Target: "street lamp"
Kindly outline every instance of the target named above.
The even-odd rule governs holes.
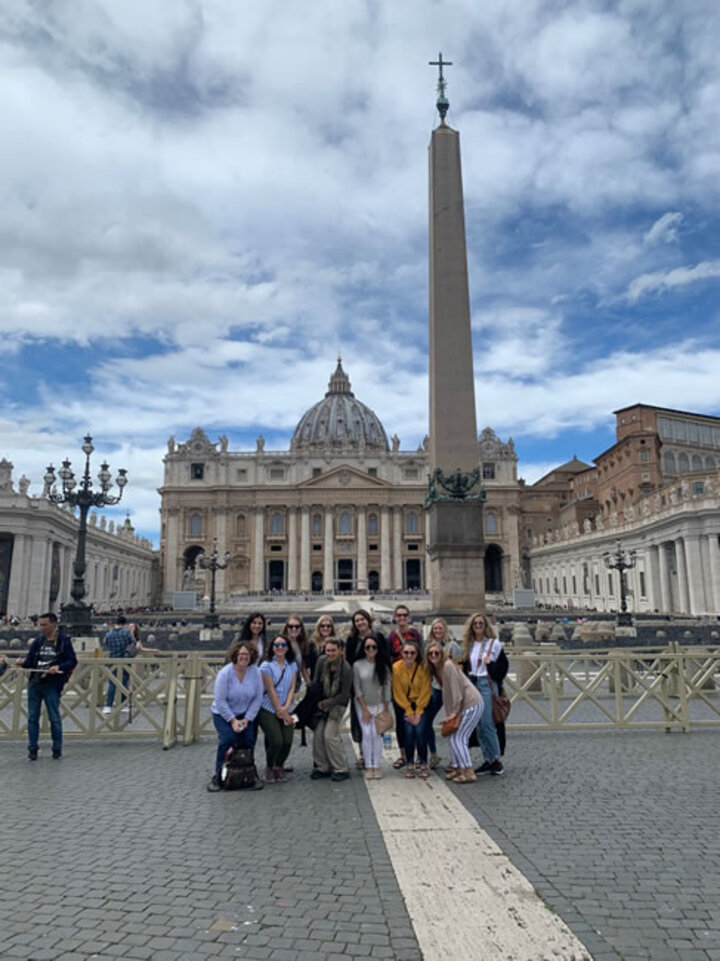
[[[213,547],[212,552],[208,558],[203,552],[198,556],[197,561],[200,567],[211,572],[210,606],[209,611],[204,620],[204,628],[213,630],[219,628],[219,619],[216,613],[215,606],[216,589],[215,591],[216,575],[216,571],[225,569],[228,565],[231,559],[231,554],[226,551],[221,562],[218,550],[216,537],[213,541]]]
[[[61,617],[63,624],[72,636],[89,636],[92,629],[92,607],[83,600],[86,593],[85,587],[87,516],[91,507],[100,508],[117,504],[121,500],[124,487],[127,483],[126,469],[119,469],[115,482],[120,492],[116,497],[108,493],[113,485],[108,464],[103,461],[98,477],[101,489],[94,492],[90,472],[90,456],[94,450],[91,437],[88,433],[84,439],[82,450],[86,457],[84,473],[79,485],[71,468],[70,461],[66,458],[57,473],[62,485],[62,490],[57,489],[54,465],[49,465],[44,476],[44,496],[57,505],[67,504],[80,510],[80,519],[71,593],[72,600],[61,607]]]
[[[621,543],[618,539],[615,553],[606,552],[602,557],[606,567],[610,570],[618,570],[620,577],[620,591],[621,609],[617,617],[617,626],[632,626],[632,618],[627,609],[627,596],[625,571],[635,567],[636,561],[636,550],[624,552],[621,547]]]

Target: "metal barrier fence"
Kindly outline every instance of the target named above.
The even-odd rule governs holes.
[[[720,727],[720,648],[670,646],[662,649],[631,649],[577,652],[532,650],[510,651],[511,669],[504,686],[513,706],[507,728],[517,730],[592,730],[630,728],[677,730],[684,732],[706,727]],[[80,656],[78,665],[65,687],[61,701],[64,735],[70,738],[155,738],[167,749],[179,742],[189,745],[205,734],[214,734],[210,712],[215,676],[224,662],[224,653],[192,653],[124,660]],[[26,676],[22,670],[10,666],[0,681],[0,740],[22,739],[27,735]],[[109,712],[104,711],[108,683],[116,683],[115,701]],[[43,709],[41,722],[47,734],[47,721]]]

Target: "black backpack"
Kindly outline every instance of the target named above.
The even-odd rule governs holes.
[[[219,774],[219,781],[222,788],[226,790],[233,790],[252,789],[261,784],[255,764],[252,750],[240,747],[235,747],[227,750],[223,764]]]

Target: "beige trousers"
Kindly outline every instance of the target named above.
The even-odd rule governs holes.
[[[341,736],[339,729],[340,722],[328,717],[317,725],[313,733],[313,764],[320,771],[333,773],[338,772],[347,772],[348,768]]]

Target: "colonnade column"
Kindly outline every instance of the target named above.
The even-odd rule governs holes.
[[[294,507],[290,507],[288,513],[288,556],[287,589],[290,591],[298,591],[298,571],[297,556],[298,552],[297,535],[297,509]]]
[[[660,576],[660,610],[666,613],[670,613],[673,608],[672,592],[671,587],[667,548],[663,542],[658,547],[659,574]]]
[[[662,606],[661,602],[660,583],[659,556],[659,547],[656,545],[651,545],[647,553],[649,582],[648,585],[648,601],[650,610],[660,610]]]
[[[368,588],[367,579],[367,546],[366,523],[366,512],[365,508],[358,508],[357,515],[357,565],[356,586],[357,592],[366,592]]]
[[[393,590],[398,591],[402,591],[403,587],[402,568],[402,532],[401,528],[402,518],[402,509],[396,506],[393,510]]]
[[[178,556],[179,546],[179,532],[180,516],[178,511],[174,509],[168,511],[165,517],[166,530],[165,549],[165,560],[164,583],[166,592],[170,593],[180,590],[182,586],[182,559]],[[103,597],[103,587],[101,582],[96,591],[97,598]]]
[[[689,609],[690,614],[701,614],[707,611],[703,579],[703,574],[700,549],[699,535],[689,535],[684,538]]]
[[[229,550],[229,545],[227,533],[227,511],[223,510],[214,515],[215,525],[215,536],[217,540],[217,549],[222,560],[226,550]],[[229,573],[229,567],[233,560],[231,560],[227,568],[219,569],[216,574],[216,600],[224,599],[227,595],[227,576]],[[128,581],[128,593],[129,591],[129,579]]]
[[[676,559],[678,583],[678,603],[679,611],[685,613],[690,613],[690,604],[688,586],[686,554],[684,542],[682,538],[676,538],[675,543]]]
[[[390,509],[386,506],[382,506],[380,512],[380,541],[381,553],[380,576],[380,591],[390,591],[392,586],[391,579],[390,554]]]
[[[334,561],[333,538],[333,512],[329,508],[325,513],[324,559],[323,588],[325,592],[334,593],[335,589],[334,578]]]
[[[311,588],[310,553],[310,515],[308,506],[303,506],[301,510],[300,537],[300,590],[306,592],[310,592]]]
[[[707,536],[708,546],[709,574],[710,578],[710,593],[708,599],[708,605],[711,606],[712,612],[716,614],[720,611],[720,535],[713,533]]]
[[[25,576],[25,555],[27,535],[16,533],[13,539],[13,545],[9,587],[7,597],[7,613],[25,617],[21,612],[23,607],[27,608],[27,586],[24,582]]]
[[[264,549],[264,508],[255,508],[255,525],[253,553],[252,590],[260,592],[265,590]]]

